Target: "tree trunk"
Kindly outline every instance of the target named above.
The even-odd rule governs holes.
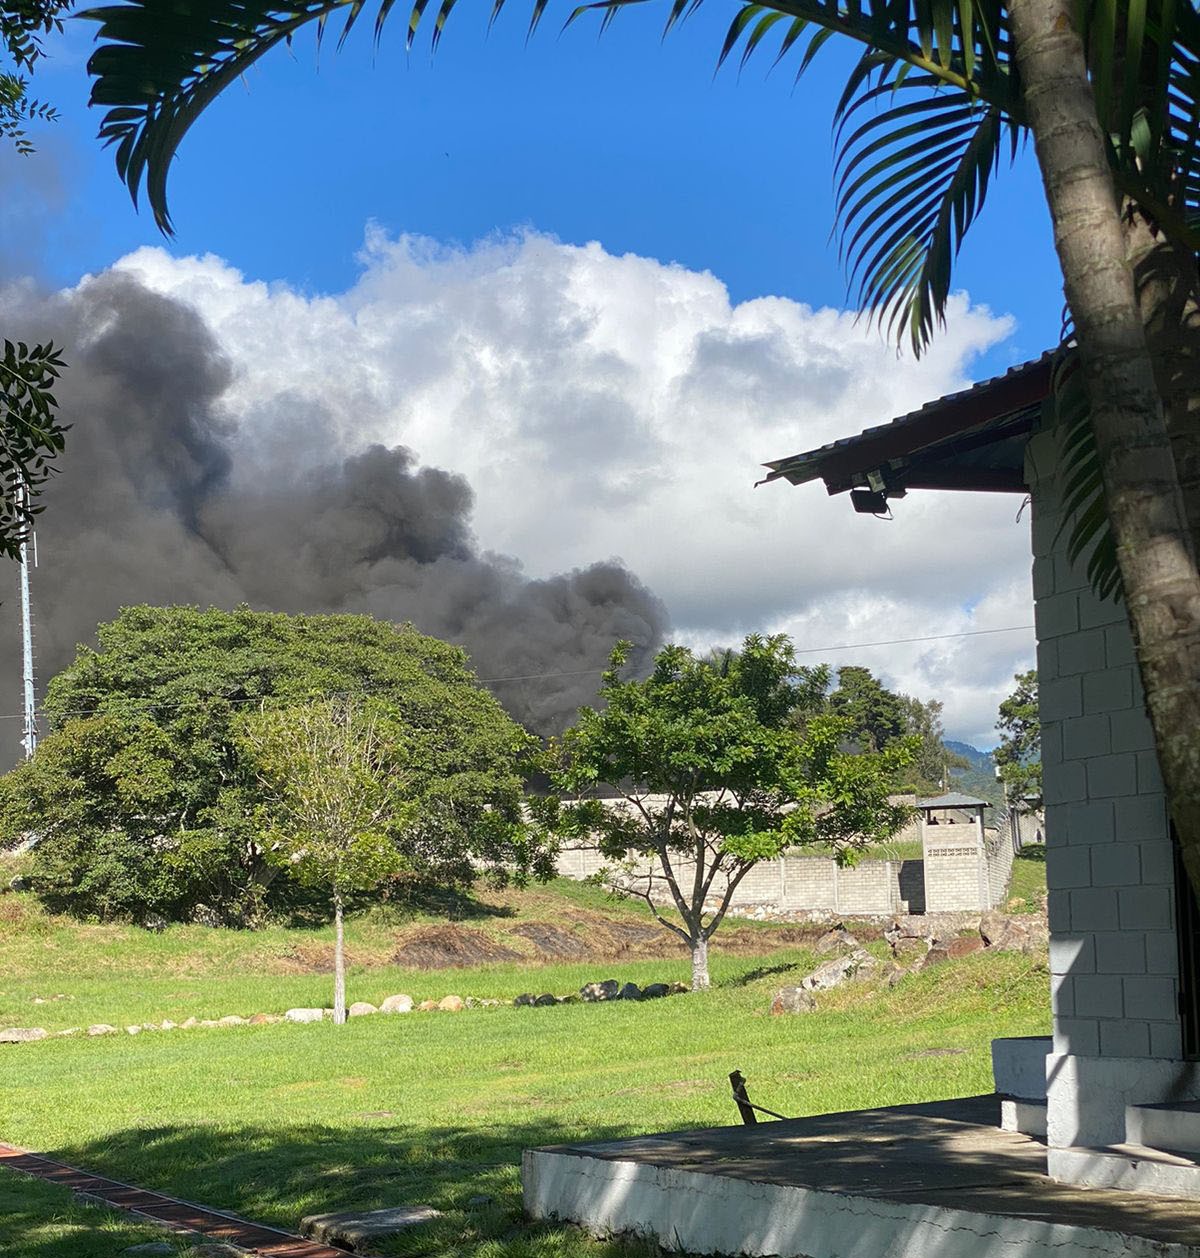
[[[337,1025],[345,1024],[346,1018],[343,904],[340,891],[335,891],[333,896],[335,920],[335,936],[333,1021]]]
[[[1056,245],[1075,326],[1104,487],[1145,694],[1173,815],[1192,883],[1200,888],[1200,688],[1196,679],[1200,650],[1200,586],[1183,499],[1149,355],[1095,102],[1085,67],[1083,45],[1073,25],[1074,0],[1010,0],[1014,46],[1030,126],[1054,226]]]
[[[692,959],[692,981],[691,986],[693,991],[707,990],[710,986],[710,978],[708,966],[708,940],[702,934],[693,936],[691,943]]]
[[[1166,240],[1145,214],[1126,202],[1122,214],[1128,261],[1133,271],[1137,297],[1180,486],[1194,553],[1200,557],[1200,305],[1196,302],[1200,284],[1195,257]]]

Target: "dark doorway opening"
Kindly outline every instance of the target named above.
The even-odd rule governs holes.
[[[1187,875],[1172,825],[1172,835],[1175,858],[1175,889],[1177,936],[1179,948],[1179,1009],[1182,1032],[1183,1055],[1189,1059],[1200,1059],[1200,911],[1195,892]]]

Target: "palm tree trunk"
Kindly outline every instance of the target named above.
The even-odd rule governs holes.
[[[702,933],[693,935],[691,942],[692,966],[692,980],[691,987],[693,991],[707,990],[711,984],[708,966],[708,941]]]
[[[1155,381],[1095,103],[1070,0],[1011,0],[1014,46],[1029,121],[1054,226],[1055,239],[1077,335],[1108,511],[1160,764],[1191,881],[1200,889],[1200,647],[1200,586],[1183,497]]]
[[[1200,557],[1200,305],[1197,301],[1200,282],[1194,255],[1167,241],[1144,213],[1127,203],[1121,208],[1127,255],[1133,273],[1136,292],[1173,455],[1195,554]]]
[[[333,894],[335,921],[335,951],[334,964],[335,968],[334,987],[333,1021],[337,1025],[345,1024],[346,1018],[344,940],[344,925],[342,896],[339,890],[335,890]]]

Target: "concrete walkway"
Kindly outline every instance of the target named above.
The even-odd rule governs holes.
[[[567,1219],[601,1235],[632,1233],[655,1238],[665,1247],[698,1253],[772,1255],[790,1258],[1094,1258],[1108,1254],[1139,1258],[1200,1258],[1200,1202],[1059,1185],[1047,1179],[1045,1146],[1029,1137],[999,1130],[998,1098],[992,1096],[742,1126],[680,1132],[621,1141],[527,1150],[522,1168],[526,1209],[535,1217]]]

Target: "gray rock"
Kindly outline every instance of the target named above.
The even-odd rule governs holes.
[[[627,982],[621,989],[617,998],[623,1000],[627,1000],[638,1001],[642,999],[642,994],[641,990],[635,983]]]
[[[815,946],[816,952],[822,956],[839,950],[859,947],[859,941],[847,930],[843,924],[838,923],[819,938]]]
[[[652,983],[643,988],[641,994],[644,999],[653,999],[665,997],[671,994],[669,985],[662,983]]]
[[[109,1024],[93,1024],[86,1029],[89,1036],[95,1036],[108,1035],[117,1033],[117,1028]]]
[[[531,1007],[537,1004],[537,999],[532,993],[522,993],[515,998],[512,1003],[516,1007]]]
[[[580,989],[580,995],[585,1002],[597,1002],[617,999],[620,989],[620,985],[616,979],[611,979],[598,982],[591,982]]]
[[[371,1243],[406,1231],[440,1217],[440,1212],[426,1204],[371,1211],[357,1211],[309,1216],[301,1220],[300,1230],[303,1235],[324,1244],[356,1251],[366,1249]]]
[[[30,1042],[45,1039],[50,1034],[43,1028],[9,1028],[0,1030],[0,1044],[7,1043],[19,1043]]]
[[[192,910],[190,920],[195,924],[213,928],[223,925],[220,914],[212,907],[199,902]]]
[[[294,1008],[286,1011],[283,1017],[288,1021],[296,1023],[313,1023],[323,1021],[324,1011],[318,1008]]]
[[[559,1000],[552,994],[547,993],[539,995],[533,1003],[537,1006],[548,1006],[557,1004]]]
[[[874,958],[863,949],[857,949],[845,955],[826,962],[802,980],[800,986],[809,991],[827,990],[837,987],[850,980],[865,977],[877,967]]]
[[[349,1017],[367,1016],[379,1012],[375,1005],[366,1002],[360,1001],[352,1003],[347,1011]]]
[[[809,1013],[816,1009],[816,1001],[810,991],[800,986],[789,986],[778,989],[775,993],[770,1009],[772,1016]]]
[[[396,1013],[407,1013],[412,1011],[414,1004],[413,998],[406,994],[394,994],[385,998],[379,1007],[380,1012],[389,1014]]]

